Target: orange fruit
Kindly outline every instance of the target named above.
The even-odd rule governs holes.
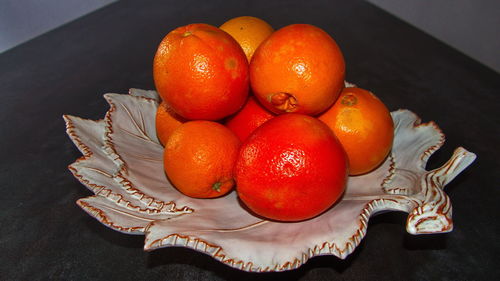
[[[239,197],[246,206],[258,215],[274,220],[285,221],[298,221],[308,219],[321,214],[336,202],[344,191],[348,172],[346,155],[341,145],[329,127],[317,119],[307,115],[291,113],[279,115],[268,121],[254,131],[242,145],[235,168],[236,188]]]
[[[164,169],[168,178],[179,191],[188,196],[198,198],[210,198],[222,196],[230,191],[234,185],[233,170],[240,146],[240,141],[231,131],[222,124],[210,121],[200,120],[195,121],[189,121],[181,125],[172,133],[165,146],[164,155]]]
[[[242,142],[257,128],[270,119],[275,115],[260,105],[260,103],[251,95],[241,110],[234,115],[229,118],[225,123],[226,126],[235,133]]]
[[[294,24],[282,28],[276,31],[263,42],[256,51],[250,64],[250,81],[253,92],[265,107],[276,113],[292,112],[313,115],[321,113],[334,103],[344,86],[345,64],[342,52],[332,37],[320,28],[306,24]]]
[[[317,118],[324,122],[331,128],[342,144],[348,156],[350,167],[350,175],[357,175],[366,173],[374,169],[384,161],[391,149],[394,136],[394,125],[389,111],[385,105],[372,93],[366,90],[354,87],[350,87],[343,90],[339,98],[333,106]]]
[[[167,34],[160,44],[154,58],[153,67],[153,75],[156,88],[162,99],[168,103],[176,114],[190,120],[196,119],[215,120],[221,119],[234,113],[241,108],[246,100],[249,88],[248,77],[248,62],[244,53],[238,43],[227,33],[216,27],[206,24],[191,24],[176,29]]]
[[[265,21],[259,18],[248,16],[242,16],[240,17],[232,18],[219,27],[230,34],[239,43],[246,55],[249,63],[255,51],[262,42],[274,32],[274,28]]]
[[[165,145],[169,137],[174,130],[179,126],[186,121],[186,120],[176,114],[166,103],[162,101],[158,107],[155,118],[155,124],[156,128],[157,136],[161,144]]]

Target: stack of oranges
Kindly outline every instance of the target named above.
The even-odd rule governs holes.
[[[171,31],[161,42],[154,58],[153,69],[155,85],[162,100],[156,115],[156,126],[159,139],[164,146],[164,169],[171,183],[185,195],[197,198],[210,198],[219,197],[231,191],[235,185],[239,199],[256,215],[278,221],[300,221],[319,215],[333,205],[344,192],[348,175],[360,175],[370,172],[382,163],[391,149],[394,129],[390,113],[383,103],[371,92],[356,87],[344,87],[345,63],[341,50],[332,37],[322,29],[308,24],[294,24],[275,30],[266,22],[258,18],[246,16],[231,19],[218,28],[207,24],[190,24]]]

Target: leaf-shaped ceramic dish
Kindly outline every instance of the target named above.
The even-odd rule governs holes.
[[[376,170],[368,174],[349,178],[347,189],[342,199],[325,213],[312,219],[296,223],[285,223],[263,220],[250,214],[240,205],[234,191],[225,197],[214,199],[193,199],[180,194],[168,181],[163,171],[162,148],[157,139],[155,129],[155,114],[159,99],[155,91],[132,89],[129,95],[111,94],[103,95],[111,106],[103,120],[93,121],[71,116],[64,116],[68,134],[83,156],[68,167],[75,177],[96,195],[77,200],[78,205],[106,226],[124,233],[145,235],[145,251],[170,246],[182,246],[203,252],[228,265],[246,271],[282,271],[297,268],[313,256],[332,255],[343,258],[352,253],[366,233],[369,217],[381,211],[399,210],[409,213],[406,225],[407,231],[412,234],[448,232],[452,230],[451,203],[442,188],[475,159],[475,155],[460,147],[456,149],[450,160],[440,168],[430,171],[425,170],[426,160],[444,143],[444,135],[434,122],[422,124],[416,115],[406,110],[399,110],[391,113],[395,124],[395,137],[392,152],[385,162]]]

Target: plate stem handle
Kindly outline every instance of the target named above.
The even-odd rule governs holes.
[[[459,146],[454,152],[451,158],[441,167],[424,174],[421,180],[422,189],[420,195],[424,196],[420,204],[409,213],[406,226],[408,233],[413,234],[440,233],[450,232],[453,228],[452,215],[452,208],[450,199],[443,190],[444,186],[450,182],[476,159],[476,155]]]

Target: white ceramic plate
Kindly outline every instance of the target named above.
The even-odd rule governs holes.
[[[124,233],[145,235],[145,250],[174,246],[183,246],[205,253],[228,265],[242,270],[258,272],[291,270],[300,266],[313,256],[324,255],[334,255],[342,259],[354,251],[366,233],[369,218],[378,212],[395,210],[409,213],[406,225],[407,231],[412,234],[448,232],[452,230],[452,204],[442,188],[472,162],[476,156],[461,147],[457,148],[449,161],[440,168],[430,171],[424,170],[427,160],[444,142],[444,135],[435,123],[431,122],[423,124],[415,114],[407,110],[399,110],[391,113],[395,124],[395,138],[391,154],[378,169],[366,175],[349,178],[346,192],[341,200],[329,210],[316,218],[296,223],[283,223],[263,220],[247,212],[238,202],[235,191],[219,199],[195,199],[182,195],[167,180],[163,170],[162,157],[163,149],[156,137],[155,126],[155,112],[160,100],[156,92],[136,89],[131,89],[129,95],[113,94],[103,95],[111,106],[103,120],[96,121],[65,115],[67,133],[84,156],[68,167],[75,177],[96,195],[77,200],[77,204],[89,214],[108,227]]]

